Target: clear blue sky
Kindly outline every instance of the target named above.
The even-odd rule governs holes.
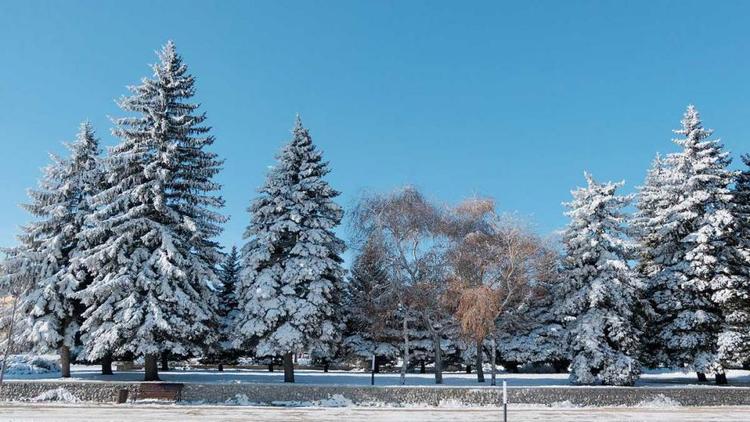
[[[121,115],[113,101],[150,72],[147,64],[155,62],[154,50],[172,38],[197,79],[198,97],[218,138],[214,150],[227,159],[221,178],[231,220],[221,240],[226,244],[239,243],[248,218],[245,210],[291,128],[298,111],[333,168],[329,180],[342,193],[341,204],[348,207],[363,190],[389,190],[404,184],[417,185],[438,201],[455,201],[472,194],[494,196],[502,209],[529,217],[543,234],[564,226],[561,202],[569,199],[569,190],[584,183],[582,172],[588,168],[598,179],[626,180],[628,191],[640,183],[654,153],[674,150],[670,140],[687,103],[693,102],[736,158],[750,147],[750,2],[636,1],[286,1],[5,1],[0,2],[0,196],[0,245],[11,245],[19,226],[30,218],[16,204],[25,200],[25,188],[34,186],[50,151],[62,152],[61,142],[72,138],[81,120],[91,119],[106,145],[113,144],[108,117]]]

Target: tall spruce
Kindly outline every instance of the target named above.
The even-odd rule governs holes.
[[[238,352],[231,344],[231,333],[234,328],[232,325],[232,319],[237,310],[236,290],[239,283],[240,272],[241,268],[240,263],[240,255],[236,247],[233,246],[220,265],[218,273],[221,285],[219,293],[217,315],[220,328],[219,342],[214,353],[221,372],[225,363],[229,363],[235,360],[238,356]]]
[[[657,339],[663,365],[697,372],[699,379],[705,379],[706,372],[717,374],[717,382],[725,382],[724,368],[718,348],[718,337],[722,329],[721,295],[713,295],[731,286],[732,278],[728,260],[728,243],[732,234],[733,219],[729,207],[731,196],[729,189],[733,174],[727,169],[730,160],[719,141],[709,139],[713,131],[704,128],[697,110],[691,104],[684,115],[681,129],[674,132],[681,137],[673,141],[681,147],[681,151],[667,155],[664,164],[665,175],[660,178],[660,205],[653,210],[649,226],[657,228],[655,241],[650,252],[655,265],[650,278],[649,297],[654,314],[651,337]]]
[[[255,352],[258,357],[284,356],[285,382],[294,382],[292,354],[306,352],[318,357],[331,356],[340,340],[343,327],[341,311],[343,282],[345,273],[341,266],[344,242],[334,235],[333,229],[340,224],[344,211],[333,201],[339,194],[323,179],[330,171],[298,116],[293,132],[293,139],[279,152],[277,165],[270,171],[258,197],[250,206],[251,221],[244,235],[248,241],[243,250],[243,267],[237,292],[238,310],[235,326],[234,342],[236,347],[247,347],[256,342]]]
[[[378,361],[393,360],[399,356],[400,329],[399,322],[396,318],[398,310],[398,298],[388,277],[387,265],[383,249],[377,236],[371,236],[353,262],[347,287],[345,306],[347,317],[347,327],[344,344],[350,354],[366,360],[376,356]]]
[[[203,149],[214,143],[204,124],[205,114],[196,112],[199,106],[189,101],[194,94],[194,80],[170,40],[159,53],[159,63],[152,66],[153,76],[130,88],[132,94],[119,100],[119,106],[131,116],[116,119],[113,133],[121,142],[109,151],[106,163],[109,187],[93,200],[99,208],[90,216],[93,227],[87,233],[90,245],[80,259],[94,275],[91,283],[80,295],[87,307],[83,326],[85,355],[92,360],[112,356],[141,356],[145,358],[146,380],[158,380],[157,361],[159,354],[183,356],[201,354],[206,345],[216,341],[215,300],[211,287],[219,285],[214,266],[221,256],[212,237],[219,233],[223,217],[214,211],[224,203],[214,192],[220,187],[211,180],[222,165],[215,155]]]
[[[657,154],[648,171],[643,185],[638,187],[638,191],[636,195],[636,210],[631,219],[630,233],[637,243],[637,262],[635,269],[644,284],[644,293],[638,309],[645,321],[644,336],[641,359],[642,363],[651,367],[658,367],[669,360],[662,347],[656,322],[660,319],[649,301],[659,291],[659,285],[653,281],[663,269],[662,260],[658,257],[659,251],[665,245],[663,241],[664,236],[662,222],[659,217],[676,199],[673,192],[669,187],[667,178],[668,172],[667,164],[662,156]]]
[[[630,197],[616,195],[623,183],[599,183],[586,173],[587,187],[573,191],[573,201],[567,204],[570,222],[563,235],[564,255],[562,272],[561,294],[563,302],[561,309],[565,316],[571,363],[570,381],[575,384],[632,385],[640,373],[638,357],[640,332],[635,320],[634,305],[638,297],[640,285],[628,262],[633,247],[625,235],[625,215],[622,209],[630,203]]]
[[[734,219],[734,235],[729,238],[731,273],[732,277],[729,284],[725,286],[714,294],[714,299],[722,305],[724,324],[722,331],[719,337],[719,352],[723,361],[729,364],[739,363],[746,367],[750,362],[750,155],[745,155],[741,157],[745,166],[742,171],[737,172],[733,192],[732,212]]]
[[[59,351],[63,377],[70,377],[71,352],[76,346],[76,339],[81,321],[80,308],[76,295],[81,286],[77,278],[77,271],[70,259],[80,251],[85,217],[92,212],[90,201],[100,188],[102,175],[99,160],[99,142],[90,123],[86,122],[81,125],[75,141],[66,145],[70,154],[67,158],[51,155],[52,163],[47,167],[37,189],[29,190],[30,203],[22,206],[37,219],[23,228],[23,232],[19,237],[19,245],[10,252],[5,263],[7,281],[26,283],[26,288],[20,291],[18,313],[25,316],[20,333],[21,340],[31,345],[35,351],[42,353]]]

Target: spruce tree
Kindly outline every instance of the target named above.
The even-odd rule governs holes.
[[[294,382],[292,354],[306,352],[319,356],[332,356],[340,340],[343,327],[341,311],[343,282],[345,273],[341,266],[344,242],[334,235],[333,229],[340,224],[344,212],[333,200],[339,195],[323,178],[330,171],[298,116],[293,132],[293,139],[280,151],[277,164],[269,173],[258,198],[250,206],[251,221],[244,236],[249,240],[244,248],[243,267],[237,292],[238,312],[234,324],[235,330],[234,343],[239,349],[257,341],[255,352],[258,357],[284,356],[285,382]]]
[[[733,217],[728,207],[732,197],[729,191],[732,175],[727,168],[730,160],[719,141],[708,139],[713,132],[703,128],[698,111],[691,104],[684,115],[681,129],[675,131],[680,137],[674,141],[682,150],[666,156],[664,166],[665,173],[660,182],[661,205],[655,208],[649,225],[657,230],[651,253],[655,262],[650,279],[649,297],[654,314],[651,337],[659,340],[658,348],[664,365],[697,372],[700,379],[704,379],[704,372],[715,373],[719,382],[724,380],[724,369],[718,347],[718,336],[722,329],[721,297],[714,294],[730,286],[732,277],[729,267],[729,243],[732,236]]]
[[[376,236],[371,236],[353,262],[346,290],[345,308],[347,324],[344,344],[350,354],[366,360],[376,356],[378,361],[397,359],[400,353],[399,322],[396,318],[398,309],[398,298],[393,289],[393,285],[388,278],[387,266],[380,243]]]
[[[214,268],[220,256],[212,237],[218,234],[223,218],[213,210],[222,205],[222,199],[213,193],[219,187],[211,180],[221,166],[215,155],[204,150],[214,142],[204,124],[205,117],[190,100],[194,93],[194,80],[170,40],[159,53],[159,63],[153,65],[153,78],[143,78],[141,85],[130,87],[132,95],[122,98],[118,105],[131,116],[117,119],[113,133],[121,142],[111,149],[106,160],[109,187],[94,200],[98,208],[91,216],[93,227],[86,232],[90,246],[79,259],[94,274],[91,284],[80,293],[87,307],[83,329],[85,335],[84,350],[89,359],[128,355],[145,357],[146,380],[158,380],[157,359],[160,353],[181,356],[201,354],[206,345],[216,341],[215,299],[210,286],[219,285]]]
[[[221,289],[219,293],[217,314],[220,328],[220,339],[215,353],[219,366],[219,370],[223,371],[223,364],[235,360],[237,356],[237,351],[231,346],[232,318],[237,308],[236,291],[239,281],[240,269],[240,255],[236,247],[233,246],[221,264],[218,271],[221,284]]]
[[[722,331],[719,337],[719,352],[723,361],[728,364],[740,363],[746,366],[750,363],[750,155],[745,155],[741,157],[745,166],[743,170],[737,173],[734,188],[731,208],[734,220],[734,235],[729,237],[731,276],[730,283],[714,294],[714,299],[721,304],[724,319]]]
[[[571,363],[570,381],[575,384],[633,385],[640,371],[638,355],[640,332],[637,326],[633,309],[639,293],[639,283],[628,262],[632,247],[625,235],[625,216],[623,209],[630,201],[630,197],[620,196],[616,192],[624,183],[599,183],[586,173],[587,187],[573,191],[573,201],[567,204],[567,214],[571,220],[563,235],[564,253],[560,294],[563,301],[561,309],[565,316]]]
[[[76,294],[80,288],[71,258],[80,251],[80,236],[84,226],[84,219],[91,211],[90,200],[100,187],[101,173],[99,162],[99,142],[91,125],[87,122],[81,125],[75,141],[66,145],[71,155],[66,158],[51,155],[52,163],[47,167],[37,189],[29,190],[30,203],[22,206],[37,219],[23,228],[23,232],[19,237],[19,245],[10,252],[5,263],[7,281],[27,283],[20,293],[18,312],[25,316],[20,333],[22,341],[29,342],[38,353],[59,352],[61,359],[62,377],[70,377],[71,352],[75,347],[81,318]]]
[[[658,256],[665,244],[664,240],[663,223],[660,219],[660,215],[676,200],[667,180],[668,170],[667,163],[661,155],[657,154],[648,170],[644,184],[638,187],[638,191],[636,195],[636,210],[631,219],[630,233],[637,243],[637,262],[635,269],[644,284],[644,293],[638,310],[645,322],[641,361],[651,367],[658,367],[669,360],[661,346],[661,341],[658,337],[658,329],[655,323],[659,318],[651,304],[650,298],[659,290],[659,285],[653,281],[664,267]]]

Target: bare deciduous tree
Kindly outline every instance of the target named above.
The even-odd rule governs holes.
[[[450,300],[455,317],[458,321],[464,336],[477,343],[477,355],[478,381],[483,382],[482,363],[482,346],[488,338],[491,344],[492,384],[495,385],[496,332],[504,324],[523,311],[538,293],[536,286],[539,281],[547,278],[555,266],[550,267],[550,251],[541,240],[517,220],[501,217],[496,213],[494,203],[486,199],[471,199],[461,204],[453,210],[453,220],[448,231],[453,242],[447,258],[450,266]]]
[[[353,214],[355,237],[365,239],[377,233],[381,238],[393,288],[398,300],[402,321],[402,331],[404,343],[402,359],[401,382],[405,384],[405,376],[409,363],[409,332],[408,321],[410,316],[416,316],[425,326],[433,339],[435,355],[435,383],[442,383],[442,365],[441,340],[449,326],[450,313],[445,305],[444,296],[448,286],[445,276],[445,254],[448,243],[444,210],[426,199],[419,191],[412,187],[407,187],[393,193],[366,197],[360,201]]]

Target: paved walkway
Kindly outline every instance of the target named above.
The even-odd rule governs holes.
[[[255,421],[286,422],[305,421],[322,422],[365,421],[369,422],[402,421],[473,422],[502,421],[501,409],[482,409],[460,408],[445,409],[341,408],[292,408],[156,405],[126,405],[122,406],[88,405],[24,405],[0,405],[0,421],[24,422],[29,421],[83,422],[88,421],[152,421],[156,422],[227,421]],[[750,421],[750,407],[730,407],[690,408],[666,409],[589,408],[583,409],[531,408],[510,409],[508,422],[536,421],[573,422],[615,422],[619,421],[636,422],[681,422]]]

